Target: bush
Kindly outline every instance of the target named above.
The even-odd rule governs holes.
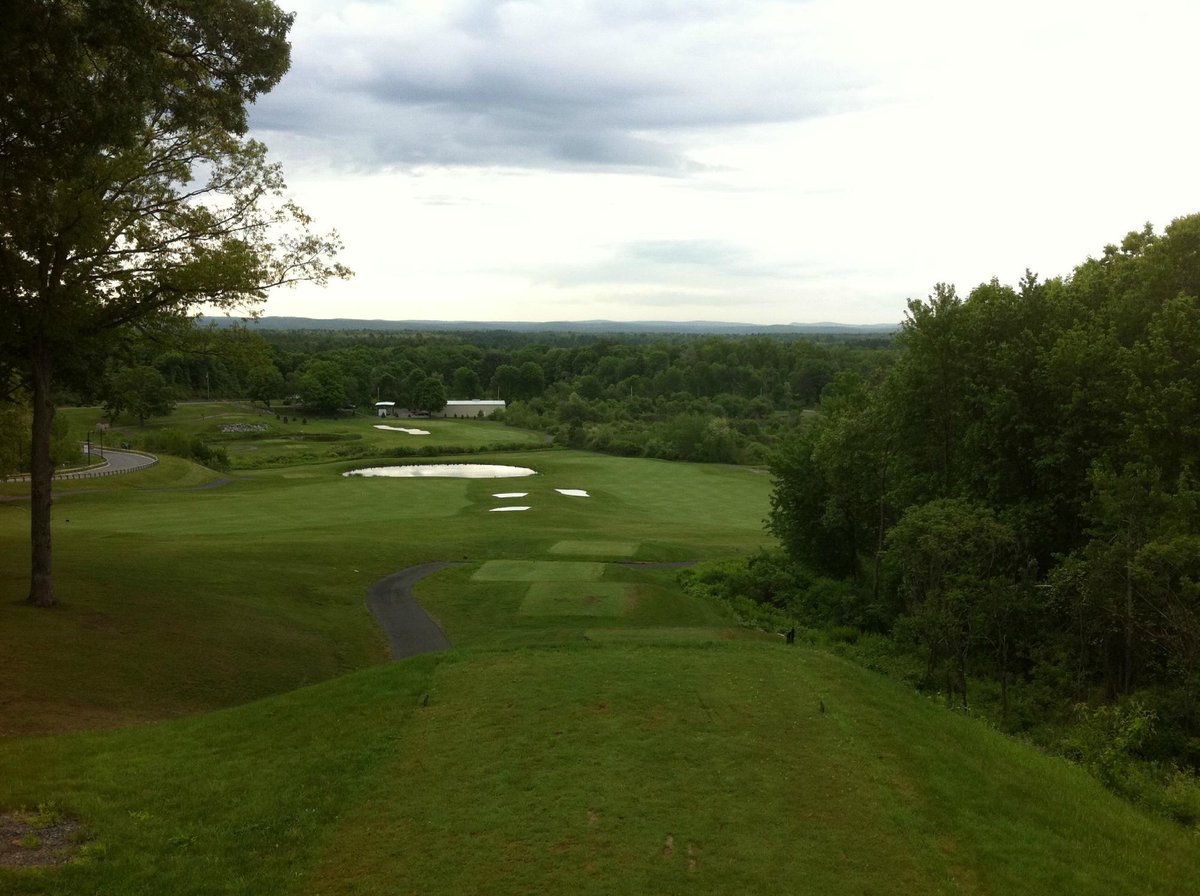
[[[142,440],[142,445],[151,452],[168,454],[190,460],[212,469],[224,471],[230,469],[230,461],[224,448],[210,446],[197,436],[189,436],[176,430],[167,429],[147,434]]]
[[[1129,778],[1130,763],[1134,755],[1151,736],[1155,726],[1155,714],[1134,696],[1115,704],[1092,707],[1081,705],[1077,707],[1078,721],[1062,745],[1065,754],[1088,769],[1110,788],[1122,792],[1122,783]]]

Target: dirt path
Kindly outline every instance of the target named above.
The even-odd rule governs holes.
[[[415,599],[411,589],[420,579],[446,568],[463,565],[455,562],[434,562],[408,568],[372,584],[367,593],[367,603],[373,615],[385,634],[393,659],[402,659],[420,654],[451,649],[452,645],[444,633]]]

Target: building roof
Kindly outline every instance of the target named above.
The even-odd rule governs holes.
[[[447,405],[454,405],[487,406],[502,407],[507,403],[503,400],[489,400],[471,399],[469,400],[448,400]]]

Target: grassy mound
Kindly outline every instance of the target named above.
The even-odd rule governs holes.
[[[628,892],[1027,893],[1188,893],[1200,853],[1194,837],[1137,813],[1079,772],[832,657],[807,650],[744,643],[693,647],[582,646],[573,648],[467,651],[384,666],[245,707],[155,726],[56,739],[0,742],[0,801],[11,806],[50,802],[83,820],[82,859],[49,872],[0,871],[0,891],[16,893],[429,893]]]

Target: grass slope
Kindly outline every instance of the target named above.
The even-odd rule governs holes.
[[[1194,893],[1200,840],[1115,799],[1086,775],[838,659],[736,627],[725,610],[680,593],[671,570],[627,563],[721,557],[761,545],[769,482],[746,470],[540,451],[502,457],[540,472],[523,480],[367,480],[340,476],[352,463],[288,467],[230,481],[179,461],[59,494],[55,509],[60,610],[42,614],[22,605],[28,506],[18,499],[0,505],[0,810],[37,807],[80,820],[86,837],[80,858],[59,868],[0,872],[0,892],[18,894],[730,893]],[[465,562],[421,581],[417,594],[458,646],[450,653],[391,664],[362,600],[368,584],[405,566],[442,558]],[[527,513],[490,514],[509,490],[527,491]],[[187,717],[102,732],[93,729],[182,715]],[[586,488],[592,498],[564,497],[556,488]]]
[[[837,659],[805,649],[741,643],[699,647],[591,646],[464,651],[380,667],[249,706],[146,728],[0,743],[0,804],[52,803],[83,818],[90,837],[83,860],[53,871],[0,873],[0,891],[19,894],[172,892],[177,894],[614,893],[820,892],[825,893],[1190,893],[1200,853],[1195,837],[1135,812],[1084,775]]]

